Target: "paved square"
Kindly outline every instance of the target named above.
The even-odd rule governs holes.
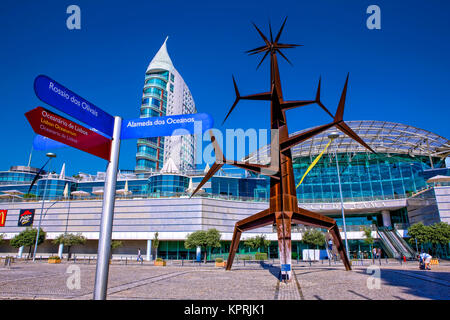
[[[127,265],[115,261],[110,267],[108,299],[160,299],[169,300],[173,299],[214,300],[335,300],[389,300],[450,299],[450,263],[442,263],[429,271],[418,270],[418,263],[399,264],[396,260],[380,266],[375,265],[375,270],[369,269],[370,261],[365,261],[365,265],[353,266],[352,272],[346,272],[342,265],[314,264],[305,263],[293,264],[294,279],[289,283],[279,282],[279,267],[276,263],[260,263],[235,264],[232,271],[226,271],[221,268],[215,268],[213,264],[209,265],[186,263],[182,266],[179,262],[163,267],[156,267],[147,262],[142,265],[135,262]],[[44,262],[14,262],[9,268],[0,267],[0,299],[92,299],[93,286],[95,275],[95,264],[82,261],[75,263],[48,264]],[[80,289],[73,280],[79,270]]]

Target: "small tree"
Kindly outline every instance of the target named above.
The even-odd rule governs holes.
[[[67,247],[67,253],[68,255],[67,260],[69,260],[71,256],[71,247],[77,245],[84,245],[86,242],[86,238],[79,233],[75,234],[68,233],[66,234],[62,234],[53,240],[53,244],[59,245],[62,244],[66,247]]]
[[[447,245],[450,241],[450,226],[448,223],[444,222],[440,222],[434,224],[430,226],[431,230],[431,239],[430,239],[433,244]]]
[[[372,230],[370,228],[366,227],[363,229],[364,233],[364,238],[365,236],[364,242],[370,246],[370,252],[372,256],[373,259],[373,252],[372,247],[374,243],[374,238],[372,236]]]
[[[440,222],[429,226],[425,226],[421,223],[414,224],[408,228],[408,234],[410,237],[409,241],[413,246],[417,240],[417,245],[430,244],[434,253],[436,250],[438,245],[442,245],[446,246],[450,241],[450,225],[444,222]]]
[[[119,240],[112,240],[111,242],[111,246],[110,257],[111,259],[112,257],[113,250],[119,248],[123,246],[123,242]]]
[[[15,248],[19,248],[23,246],[25,247],[29,246],[28,258],[30,257],[32,248],[35,244],[37,233],[37,229],[28,227],[18,235],[11,239],[10,244],[11,246]],[[41,229],[40,228],[38,241],[37,245],[39,245],[43,243],[44,242],[46,237],[46,233]]]
[[[220,241],[221,235],[219,231],[213,228],[206,231],[201,230],[192,233],[188,235],[185,244],[185,248],[189,249],[193,249],[199,246],[199,247],[204,248],[204,263],[208,262],[207,261],[207,249],[213,247],[220,247]]]
[[[325,236],[322,232],[317,229],[312,229],[305,231],[302,237],[303,243],[304,241],[306,244],[315,245],[317,249],[317,247],[324,245],[325,241]]]
[[[258,236],[257,234],[257,236],[250,238],[244,241],[244,244],[249,247],[253,249],[258,249],[258,253],[259,251],[260,248],[266,249],[270,244],[270,240],[266,240],[265,235]]]
[[[152,241],[152,248],[155,249],[155,259],[157,259],[158,253],[158,249],[160,242],[160,241],[158,237],[158,233],[157,231],[154,235],[154,237]]]
[[[431,228],[427,226],[424,226],[423,223],[416,223],[408,228],[408,234],[410,237],[409,241],[412,245],[416,243],[416,240],[418,245],[423,244],[427,242],[430,242],[431,236],[430,231],[431,233]]]

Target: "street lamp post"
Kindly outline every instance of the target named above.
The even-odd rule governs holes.
[[[346,251],[348,259],[350,259],[349,254],[349,250],[347,238],[346,224],[345,219],[344,208],[344,204],[342,190],[340,176],[340,172],[337,156],[337,147],[335,147],[335,156],[337,172],[339,189],[340,194],[341,208],[343,223],[343,225],[345,240]],[[335,139],[339,137],[339,135],[337,132],[333,132],[328,135],[329,139],[333,141]]]
[[[47,188],[48,183],[49,175],[48,175],[46,180],[43,194],[42,201],[41,212],[38,227],[37,234],[35,242],[33,257],[33,262],[35,261],[37,249],[38,242],[40,231],[41,223],[43,214],[45,199]],[[56,157],[56,154],[52,153],[47,153],[46,155],[49,159],[49,167],[48,165],[49,170],[48,171],[50,175],[50,165],[51,159]]]

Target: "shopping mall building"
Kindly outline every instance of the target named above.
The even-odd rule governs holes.
[[[296,190],[300,207],[335,218],[343,232],[343,220],[341,210],[341,189],[344,204],[345,224],[351,254],[369,249],[364,241],[364,228],[370,228],[378,246],[382,247],[388,256],[396,257],[409,252],[402,238],[407,238],[407,227],[420,221],[427,225],[441,221],[450,223],[450,168],[446,167],[445,159],[450,153],[450,141],[434,133],[404,124],[378,121],[347,121],[348,125],[377,153],[368,153],[357,143],[343,135],[334,140],[326,152]],[[222,234],[222,248],[213,249],[213,253],[228,253],[235,222],[269,207],[269,178],[242,171],[224,169],[211,178],[195,196],[190,198],[191,193],[202,179],[208,167],[197,171],[194,166],[195,142],[194,136],[187,136],[174,141],[167,137],[137,140],[136,169],[127,171],[121,170],[118,175],[113,231],[113,239],[122,241],[124,246],[113,251],[116,256],[136,255],[138,248],[144,253],[150,251],[152,241],[158,232],[160,242],[157,256],[169,259],[193,259],[195,252],[184,248],[186,236],[194,231],[215,228]],[[0,255],[17,254],[17,250],[9,245],[9,240],[26,228],[18,225],[20,212],[34,213],[32,225],[37,228],[39,221],[47,236],[46,242],[38,248],[38,255],[56,254],[59,248],[50,241],[62,233],[82,233],[88,240],[84,246],[75,247],[71,250],[80,256],[95,255],[97,251],[105,173],[90,174],[80,173],[72,177],[66,176],[64,168],[57,174],[42,172],[30,192],[33,196],[25,195],[39,170],[28,166],[14,166],[0,173],[0,231],[6,240],[0,247]],[[141,117],[197,112],[187,85],[171,63],[165,41],[146,71],[141,110]],[[316,156],[321,153],[328,141],[330,130],[292,148],[294,172],[297,183]],[[269,257],[278,257],[276,232],[270,226],[244,233],[242,239],[262,234],[271,241],[268,251]],[[301,240],[304,226],[292,226],[292,253],[299,255],[306,246]],[[262,150],[246,159],[251,161],[268,162],[262,155],[268,153]],[[240,252],[245,253],[249,249],[241,242]],[[46,200],[42,209],[44,191]]]

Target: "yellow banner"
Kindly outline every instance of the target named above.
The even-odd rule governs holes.
[[[296,189],[300,186],[304,179],[311,169],[315,166],[322,156],[329,146],[331,144],[332,140],[330,138],[330,140],[324,149],[315,159],[308,168],[304,174],[300,181],[296,187]]]

